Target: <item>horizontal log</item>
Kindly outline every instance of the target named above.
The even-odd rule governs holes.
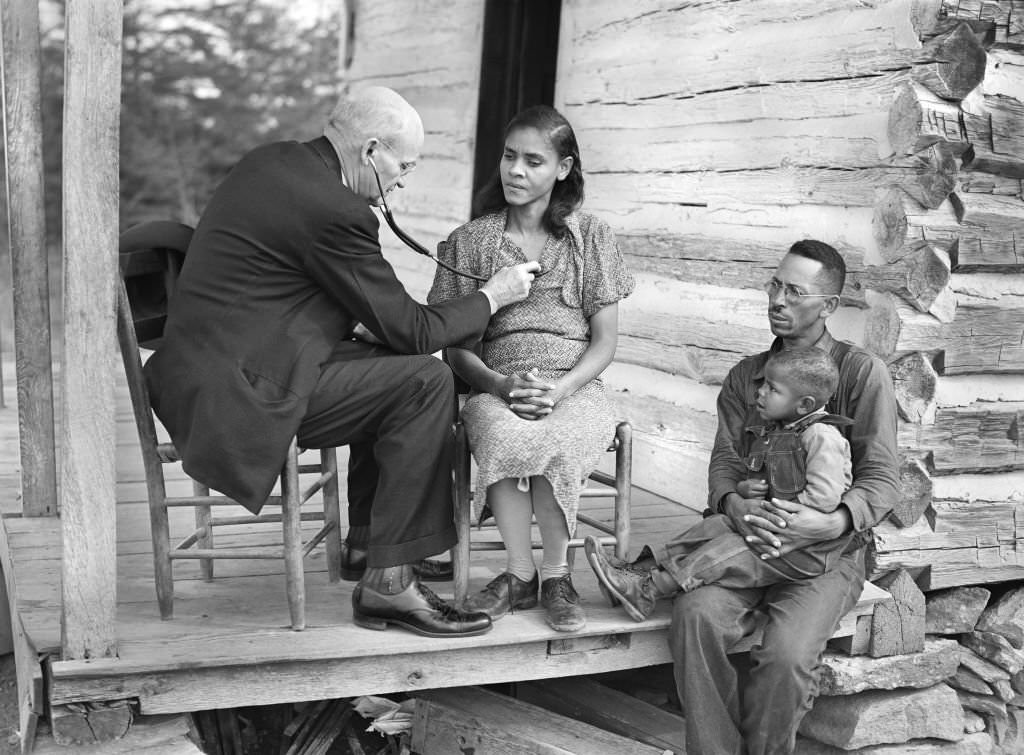
[[[1018,46],[1012,45],[1003,46],[998,44],[993,46],[988,50],[985,77],[980,90],[987,95],[1002,95],[1010,97],[1024,103],[1024,52]],[[1019,13],[1018,16],[1024,16],[1024,13]]]
[[[618,361],[655,369],[707,383],[720,383],[729,369],[742,357],[765,348],[771,337],[766,324],[764,295],[760,292],[737,291],[717,287],[689,285],[672,281],[659,281],[645,275],[638,277],[637,291],[620,306]]]
[[[995,31],[995,41],[1001,43],[1009,42],[1024,43],[1024,11],[1022,11],[1020,0],[942,0],[940,16],[950,19],[973,20],[993,24]]]
[[[884,521],[873,529],[873,546],[869,549],[868,566],[869,578],[873,579],[897,569],[906,569],[916,575],[917,583],[926,591],[958,586],[993,583],[1024,578],[1024,534],[1016,524],[1020,505],[1012,502],[972,501],[968,503],[933,500],[932,508],[935,513],[933,527],[925,517],[905,529]]]
[[[1019,297],[1004,297],[994,301],[959,296],[955,319],[951,322],[943,322],[930,315],[920,313],[890,294],[874,294],[868,292],[869,309],[865,329],[865,346],[886,359],[909,352],[920,351],[930,355],[940,375],[993,372],[1008,373],[1024,372],[1024,308],[1020,307]]]
[[[794,81],[769,86],[710,92],[694,98],[667,97],[623,102],[600,100],[567,102],[563,107],[585,149],[584,161],[588,172],[618,172],[763,169],[781,166],[808,167],[827,165],[834,168],[872,166],[889,153],[885,128],[894,88],[910,77],[903,71],[865,78],[828,81]]]
[[[699,171],[711,169],[723,171],[771,169],[781,165],[796,167],[864,168],[876,165],[885,152],[886,109],[880,108],[872,113],[838,116],[823,111],[803,119],[786,110],[750,120],[736,121],[728,109],[725,122],[694,125],[672,125],[658,128],[646,127],[643,112],[634,112],[630,128],[577,129],[578,137],[586,147],[584,161],[588,172]],[[730,108],[730,102],[722,102],[722,108]],[[684,107],[690,100],[678,100]],[[830,82],[836,89],[838,82]]]
[[[901,423],[898,434],[898,440],[901,450],[918,454],[929,453],[933,474],[945,475],[969,472],[993,472],[1024,469],[1024,402],[980,403],[965,407],[944,407],[936,409],[934,422],[930,424]]]
[[[1024,200],[1020,197],[978,193],[952,193],[949,200],[960,226],[971,229],[971,232],[961,234],[953,260],[954,270],[965,272],[975,269],[997,267],[1005,271],[1018,272],[1024,269],[1024,249],[1021,241],[1024,237]],[[1004,239],[1000,246],[992,245],[970,244],[972,234],[975,238]],[[994,252],[998,256],[988,263]]]
[[[985,95],[971,101],[969,106],[980,111],[974,114],[965,111],[964,116],[965,131],[971,144],[963,156],[964,166],[976,171],[996,174],[1014,178],[1024,178],[1024,103],[1004,95]]]
[[[922,47],[908,20],[909,12],[905,0],[887,0],[869,5],[836,6],[811,0],[793,0],[784,4],[689,4],[641,9],[615,0],[595,0],[571,14],[573,21],[561,46],[570,53],[560,62],[558,88],[575,102],[598,101],[632,102],[649,98],[698,96],[737,87],[809,80],[851,79],[912,66]]]
[[[985,75],[987,58],[985,50],[969,24],[961,23],[945,34],[941,34],[925,44],[915,58],[911,76],[941,98],[958,100],[963,98],[980,84]]]
[[[1018,250],[1018,238],[1024,238],[1024,202],[1019,197],[975,192],[953,192],[947,200],[934,209],[926,209],[900,192],[891,190],[881,196],[876,204],[872,227],[878,247],[883,256],[890,259],[903,254],[904,247],[910,242],[925,241],[942,246],[949,251],[952,272],[991,271],[1016,271],[1024,269],[1024,249]]]
[[[968,167],[961,169],[958,173],[958,185],[955,190],[957,194],[968,193],[982,193],[1009,196],[1024,196],[1024,186],[1021,179],[1008,177],[974,170]]]
[[[618,236],[618,244],[633,270],[693,283],[705,283],[717,286],[759,290],[795,238],[792,234],[770,246],[749,241],[709,238],[693,235],[655,234],[626,234]],[[865,290],[890,291],[904,298],[922,311],[928,311],[949,281],[948,258],[944,251],[923,242],[905,247],[885,265],[865,265],[858,250],[840,247],[847,265],[847,281],[843,294],[843,305],[865,307]]]
[[[956,159],[948,145],[937,143],[914,155],[898,157],[879,167],[850,170],[836,170],[816,168],[775,168],[762,170],[630,173],[626,179],[622,173],[590,173],[587,187],[596,193],[614,197],[625,204],[625,210],[640,204],[706,207],[716,209],[733,206],[764,205],[824,205],[840,207],[875,207],[877,187],[897,186],[926,207],[937,207],[954,189],[957,171]]]
[[[633,479],[643,488],[698,511],[706,507],[707,491],[707,469],[717,424],[715,404],[718,388],[656,371],[616,362],[603,375],[617,417],[628,418],[633,428],[634,447],[633,464]]]

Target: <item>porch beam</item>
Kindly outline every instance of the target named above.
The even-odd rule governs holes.
[[[64,353],[62,372],[62,453],[60,461],[62,556],[62,658],[87,659],[116,656],[116,486],[115,397],[116,367],[115,322],[118,236],[118,173],[122,19],[121,0],[68,0],[66,8],[66,36],[63,165]]]
[[[3,53],[3,82],[2,93],[9,237],[11,250],[15,348],[21,469],[22,513],[26,516],[52,516],[57,514],[56,476],[48,253],[46,239],[42,145],[40,20],[37,0],[5,0],[0,6],[0,25]]]

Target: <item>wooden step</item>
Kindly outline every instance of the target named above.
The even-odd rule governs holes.
[[[586,723],[662,750],[678,754],[685,753],[685,722],[682,716],[665,710],[624,692],[612,688],[586,677],[571,677],[516,684],[517,699],[580,722]]]
[[[546,710],[537,706],[478,687],[459,687],[417,693],[410,748],[419,755],[447,755],[460,752],[471,752],[477,755],[503,755],[520,752],[543,755],[665,755],[667,751]]]

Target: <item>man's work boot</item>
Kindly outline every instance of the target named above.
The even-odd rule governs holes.
[[[585,549],[588,561],[597,576],[600,587],[613,606],[619,602],[631,618],[638,622],[646,620],[653,612],[658,595],[650,569],[638,568],[631,564],[617,560],[616,565],[610,562],[596,537],[588,536],[585,541]]]

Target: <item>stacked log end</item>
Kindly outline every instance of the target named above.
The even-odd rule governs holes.
[[[1024,70],[1024,3],[1009,1],[921,0],[913,23],[924,41],[910,78],[897,86],[886,129],[895,154],[934,165],[936,147],[954,156],[958,166],[952,190],[938,201],[921,202],[919,181],[882,187],[878,193],[871,226],[877,252],[886,272],[907,266],[913,287],[896,285],[891,274],[886,286],[872,287],[866,274],[864,343],[889,363],[899,399],[902,496],[889,520],[877,529],[869,564],[874,579],[899,568],[911,571],[924,591],[1024,580],[1024,545],[1018,532],[1018,509],[1024,502],[1024,376]],[[941,259],[946,277],[931,258]],[[916,255],[916,268],[903,261]]]

